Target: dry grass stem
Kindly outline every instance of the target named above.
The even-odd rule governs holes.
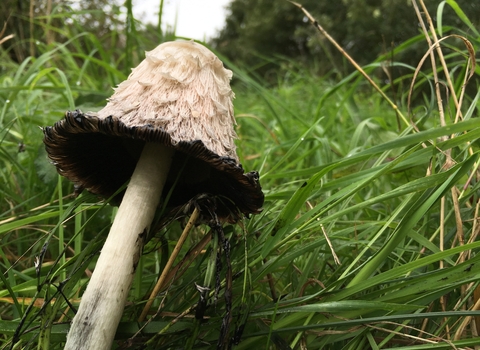
[[[321,228],[328,245],[332,253],[332,255],[336,264],[338,265],[342,265],[341,264],[340,260],[335,252],[335,251],[331,242],[325,230],[323,225],[321,224],[320,226]]]
[[[177,279],[181,277],[185,273],[187,269],[194,260],[200,255],[207,244],[211,241],[212,237],[211,231],[209,232],[191,249],[189,251],[181,261],[169,271],[162,286],[161,290],[163,290],[172,279]]]
[[[413,85],[415,81],[420,68],[422,67],[424,60],[428,57],[430,57],[432,68],[432,72],[434,79],[435,88],[435,92],[437,97],[437,107],[439,112],[441,125],[446,126],[445,122],[443,106],[439,83],[438,75],[435,58],[433,51],[436,45],[432,45],[432,42],[427,29],[423,20],[423,18],[419,8],[415,0],[413,0],[412,3],[420,25],[423,31],[425,39],[426,39],[429,47],[429,49],[420,62],[417,66],[414,76],[412,80],[412,84],[409,93],[408,105],[410,108],[410,100],[411,94],[413,90]],[[429,19],[428,11],[425,15]],[[442,55],[441,49],[439,54]],[[439,40],[435,40],[436,43]]]
[[[374,88],[388,103],[398,114],[406,125],[409,126],[410,124],[403,114],[399,111],[398,107],[383,91],[370,77],[342,47],[337,43],[335,39],[328,34],[328,33],[317,21],[301,4],[292,1],[288,1],[303,11],[303,12],[310,21],[335,47],[355,68],[355,69],[361,73]]]
[[[401,332],[381,327],[375,326],[371,324],[366,325],[370,328],[374,329],[379,330],[386,333],[392,333],[401,337],[412,339],[419,343],[436,344],[439,342],[436,340],[432,340],[415,336],[405,333],[401,333]],[[402,328],[406,328],[414,330],[418,330],[417,331],[430,336],[434,339],[438,339],[438,337],[432,334],[425,332],[419,330],[414,327],[412,327],[402,324],[400,324],[392,322],[382,322],[382,323],[395,325]],[[447,343],[451,344],[450,342],[445,340],[446,339],[440,339]]]
[[[412,81],[408,97],[408,104],[409,114],[413,120],[410,110],[411,101],[411,97],[416,79],[423,64],[427,57],[431,58],[432,70],[435,87],[435,92],[437,99],[437,107],[439,112],[440,126],[446,126],[447,125],[443,103],[435,57],[434,52],[438,55],[448,87],[447,92],[447,98],[453,98],[456,110],[455,114],[454,123],[461,119],[461,101],[463,101],[464,91],[464,87],[474,72],[475,66],[475,56],[473,46],[465,37],[453,34],[439,39],[436,34],[432,20],[424,3],[423,0],[419,0],[423,12],[421,12],[415,0],[412,1],[418,19],[429,47],[429,48],[417,66]],[[440,44],[442,41],[451,37],[461,39],[464,43],[469,53],[469,57],[467,63],[471,70],[465,76],[459,98],[457,97]],[[456,229],[456,238],[460,245],[464,245],[464,240],[463,223],[460,211],[461,211],[456,188],[452,186],[451,193],[455,217]],[[444,242],[445,224],[444,220],[446,200],[442,196],[441,203],[440,230],[440,249],[444,250]],[[444,169],[450,169],[455,163],[451,156],[451,151],[450,149],[443,153],[446,155]],[[463,252],[459,257],[456,264],[464,262],[468,252]],[[446,310],[446,296],[441,296],[440,301],[442,310]],[[444,322],[446,326],[445,329],[447,338],[450,339],[450,333],[447,319],[445,317]],[[461,286],[461,295],[465,295],[466,291],[465,286]],[[428,23],[429,31],[424,23],[422,13],[425,17]],[[450,138],[444,135],[440,140],[445,141]],[[443,261],[440,261],[440,268],[443,268]],[[456,243],[454,239],[452,246]],[[456,135],[451,135],[452,139]],[[430,38],[430,34],[434,41]]]
[[[11,34],[9,35],[8,35],[0,39],[0,45],[13,38],[14,36],[15,35]],[[1,38],[1,34],[0,36]]]
[[[457,111],[459,111],[461,105],[458,100],[450,77],[449,70],[442,52],[440,46],[436,46],[437,54],[442,65],[445,75],[446,80],[456,107]],[[423,0],[419,0],[428,23],[429,24],[430,32],[435,42],[439,40],[438,39],[433,22],[425,5]],[[474,51],[469,48],[473,48],[473,46],[467,47],[471,55],[472,51],[474,57]],[[426,35],[427,41],[431,40],[428,35]],[[430,47],[432,42],[429,42]],[[412,1],[415,3],[415,0]],[[472,63],[475,65],[475,62]],[[473,74],[474,68],[472,72]]]
[[[454,336],[454,340],[459,340],[463,338],[465,330],[469,324],[471,324],[473,320],[473,316],[466,316],[463,320],[460,325],[457,329]],[[480,310],[480,299],[477,299],[471,310],[474,311]]]
[[[422,58],[417,66],[413,76],[411,85],[410,86],[410,90],[408,96],[408,101],[409,115],[411,115],[410,104],[411,106],[411,98],[415,82],[418,75],[422,66],[425,61],[431,54],[441,42],[449,38],[458,38],[462,40],[467,48],[469,52],[473,46],[469,40],[464,37],[455,34],[451,34],[440,39],[431,46],[429,48]],[[475,70],[475,64],[471,61],[475,61],[469,58],[470,68],[469,73],[467,74],[470,78],[474,74]],[[441,103],[441,94],[437,93],[437,97]],[[435,83],[437,89],[439,84],[438,84],[438,77]],[[443,114],[443,106],[439,105],[439,110],[440,108]],[[443,118],[443,124],[445,121]],[[435,72],[435,69],[432,70]],[[436,75],[436,73],[433,74]]]
[[[189,233],[194,226],[197,219],[199,215],[199,209],[195,208],[181,235],[178,240],[176,245],[167,263],[148,300],[137,322],[143,322],[147,314],[157,295],[160,291],[176,258],[178,255]]]

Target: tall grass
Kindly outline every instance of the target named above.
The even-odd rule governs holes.
[[[472,58],[463,42],[451,38],[440,44],[449,48],[445,52],[429,51],[435,55],[435,67],[409,68],[411,73],[380,88],[392,98],[392,85],[405,89],[396,89],[395,110],[356,73],[337,81],[312,75],[306,68],[287,61],[278,62],[288,67],[275,88],[265,88],[261,81],[250,76],[246,68],[229,65],[235,75],[238,152],[245,170],[259,169],[266,199],[263,213],[224,229],[232,245],[230,258],[233,272],[233,316],[230,329],[232,348],[327,349],[417,349],[472,348],[479,343],[479,298],[480,264],[478,255],[479,207],[478,159],[480,128],[477,109],[479,93],[463,95],[464,81],[472,67]],[[73,186],[57,175],[43,152],[41,126],[51,125],[62,117],[65,110],[79,108],[86,111],[101,108],[111,88],[127,77],[128,66],[138,64],[142,51],[154,48],[166,36],[142,34],[144,28],[131,17],[131,1],[128,5],[129,29],[100,38],[83,30],[77,21],[61,29],[67,42],[36,43],[38,55],[17,64],[9,59],[8,50],[0,52],[3,71],[0,77],[0,197],[0,315],[1,348],[62,348],[71,321],[116,210],[86,193],[72,199]],[[180,267],[151,310],[152,319],[145,324],[137,324],[137,318],[179,234],[181,226],[175,223],[155,235],[145,248],[116,339],[118,348],[213,348],[217,343],[225,310],[225,267],[218,271],[217,252],[219,243],[206,226],[196,227],[176,264]],[[202,320],[194,317],[200,296],[193,282],[210,289]],[[468,17],[451,1],[443,2],[436,15],[440,24],[442,12],[449,5],[468,25]],[[475,45],[480,39],[473,25],[471,31],[462,35]],[[401,45],[395,50],[406,50],[431,31]],[[364,70],[379,69],[386,57],[381,57]],[[413,104],[408,107],[409,85],[413,80]],[[444,27],[437,27],[437,35],[449,35]],[[215,295],[216,276],[223,289]],[[445,58],[445,67],[440,64],[439,53]],[[441,105],[435,88],[440,87]],[[453,81],[450,87],[445,74]]]

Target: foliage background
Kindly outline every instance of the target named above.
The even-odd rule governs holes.
[[[345,61],[340,53],[331,47],[325,38],[317,34],[315,28],[305,25],[308,21],[301,11],[292,11],[292,5],[286,1],[275,1],[273,6],[270,0],[233,0],[228,8],[229,13],[225,26],[213,41],[217,48],[236,64],[240,63],[263,76],[277,70],[279,61],[273,57],[287,57],[298,62],[306,63],[310,66],[314,63],[319,74],[324,75],[333,72],[341,75],[354,71],[353,67]],[[411,0],[391,1],[371,0],[367,1],[347,0],[334,2],[326,1],[305,0],[301,2],[326,30],[333,34],[338,43],[352,55],[360,65],[366,65],[384,54],[387,60],[395,60],[412,66],[416,65],[423,55],[423,40],[405,49],[394,53],[393,50],[408,40],[420,34],[418,20],[415,14]],[[458,34],[472,33],[471,29],[459,18],[451,7],[446,6],[439,17],[437,10],[440,1],[427,1],[426,6],[436,24],[438,17],[447,25],[445,29]],[[475,27],[479,23],[480,15],[477,3],[466,0],[460,0],[455,3],[461,7]],[[399,75],[406,72],[402,70]]]
[[[478,262],[479,205],[478,162],[479,137],[477,69],[473,53],[480,39],[474,1],[427,2],[437,36],[459,33],[474,46],[470,47],[453,37],[442,42],[442,52],[415,72],[419,59],[430,49],[426,37],[433,37],[433,31],[423,32],[418,24],[427,19],[415,15],[414,6],[423,2],[392,2],[392,12],[386,3],[345,1],[303,4],[373,78],[388,100],[368,84],[323,37],[304,21],[302,12],[285,1],[267,9],[268,2],[233,1],[224,31],[212,43],[234,75],[239,156],[246,170],[259,169],[266,199],[263,213],[236,225],[223,228],[231,242],[233,314],[229,341],[236,350],[249,347],[289,349],[472,348],[479,343],[478,322],[480,266]],[[106,8],[102,2],[82,2],[82,7],[73,9],[68,2],[30,2],[8,0],[1,3],[0,17],[9,14],[0,53],[0,252],[1,261],[0,308],[0,337],[3,348],[62,348],[68,326],[116,210],[86,193],[75,199],[71,197],[72,185],[56,175],[46,158],[38,126],[52,125],[69,109],[95,110],[102,107],[111,91],[143,57],[143,52],[176,35],[134,20],[130,1]],[[174,223],[154,236],[145,249],[117,336],[117,348],[210,348],[218,344],[226,303],[224,299],[225,267],[214,274],[219,243],[208,227],[197,226],[177,262],[183,273],[177,273],[150,312],[153,316],[141,333],[137,318],[182,228]],[[203,321],[193,317],[200,298],[191,281],[211,289]],[[215,274],[220,275],[221,295],[215,299]],[[190,255],[205,248],[189,265]],[[411,84],[414,104],[407,104]],[[463,89],[470,72],[474,75]]]

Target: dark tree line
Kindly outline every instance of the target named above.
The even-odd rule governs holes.
[[[347,65],[343,66],[341,56],[308,22],[301,11],[289,2],[282,0],[233,0],[228,8],[229,13],[225,26],[213,41],[218,50],[235,63],[242,64],[255,70],[262,75],[275,68],[275,64],[267,64],[265,58],[281,55],[301,63],[307,63],[316,60],[321,74],[336,70],[347,71],[351,68]],[[302,4],[318,21],[357,62],[363,65],[371,62],[380,55],[389,53],[396,46],[420,33],[419,23],[414,11],[411,0],[345,0],[341,1],[303,0]],[[468,0],[457,0],[458,4],[474,24],[478,26],[480,18],[480,2]],[[455,13],[450,6],[445,5],[443,15],[443,24],[462,30],[469,34],[468,29]],[[425,51],[425,47],[413,47],[409,51],[393,59],[415,66]],[[425,1],[431,15],[436,20],[437,8],[441,1]]]

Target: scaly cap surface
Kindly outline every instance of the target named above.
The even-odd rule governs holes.
[[[103,119],[109,116],[115,116],[127,126],[141,126],[149,124],[156,128],[161,128],[170,135],[172,142],[201,140],[207,148],[220,156],[226,156],[238,160],[235,150],[234,140],[236,136],[233,127],[235,123],[232,100],[234,96],[229,84],[233,73],[226,69],[216,55],[202,45],[190,41],[188,42],[167,42],[146,53],[146,59],[133,69],[127,80],[119,84],[106,106],[98,113],[98,117]]]

